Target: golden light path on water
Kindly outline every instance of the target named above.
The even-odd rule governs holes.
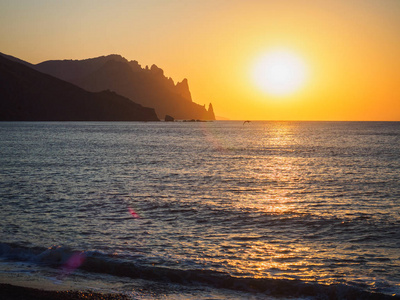
[[[287,214],[289,219],[294,215],[303,214],[296,200],[290,196],[290,185],[295,181],[301,180],[302,176],[296,163],[297,158],[280,156],[264,158],[257,154],[253,157],[249,156],[246,160],[246,165],[242,167],[247,171],[247,179],[252,178],[254,182],[254,186],[241,187],[242,196],[240,202],[232,203],[238,209],[245,211],[252,211],[261,214],[276,215],[278,219]],[[308,259],[312,257],[312,248],[301,245],[297,245],[295,239],[289,247],[280,245],[273,241],[270,243],[255,232],[254,236],[248,235],[244,237],[247,243],[251,240],[250,248],[243,249],[238,246],[242,260],[237,260],[236,256],[231,259],[229,254],[226,255],[226,264],[235,269],[238,275],[242,276],[250,271],[255,278],[269,277],[279,278],[291,273],[293,269],[302,272],[302,277],[311,280],[322,275],[310,270]],[[273,128],[258,130],[259,138],[254,146],[269,149],[287,147],[296,143],[293,125],[282,123],[275,123]],[[243,148],[244,141],[235,141],[224,139],[205,124],[202,128],[207,141],[223,155],[225,153],[231,155],[237,150],[237,145]],[[243,127],[237,130],[254,130],[251,124],[244,123]],[[273,186],[267,184],[273,182]],[[259,241],[260,237],[264,241]]]
[[[247,131],[249,135],[257,135],[256,139],[252,136],[247,144],[246,134],[234,135],[240,139],[224,138],[206,125],[202,127],[207,140],[223,155],[239,156],[245,163],[241,168],[240,174],[253,184],[236,188],[241,194],[240,201],[232,202],[232,206],[244,212],[250,212],[263,216],[276,217],[277,222],[287,219],[288,225],[282,227],[282,234],[292,231],[296,232],[296,219],[307,218],[311,213],[308,206],[315,201],[322,207],[330,205],[323,199],[314,199],[308,192],[306,188],[301,189],[300,186],[305,186],[304,182],[316,182],[329,180],[329,173],[315,165],[315,172],[325,176],[320,178],[310,172],[310,166],[316,164],[315,158],[303,159],[291,154],[291,150],[285,150],[283,154],[278,151],[282,149],[293,149],[299,145],[309,142],[306,135],[299,134],[300,129],[295,123],[281,122],[274,122],[265,127],[255,126],[246,123],[236,130]],[[268,231],[268,224],[260,224],[266,236],[256,232],[252,234],[231,234],[229,238],[238,241],[233,255],[226,251],[224,263],[234,270],[238,276],[248,276],[258,278],[299,278],[310,282],[323,279],[327,284],[336,282],[332,274],[325,271],[324,265],[318,257],[322,257],[326,260],[334,260],[339,257],[344,260],[348,259],[347,254],[342,255],[331,253],[329,247],[333,246],[329,243],[307,244],[294,233],[293,240],[281,243],[278,231]],[[335,266],[337,276],[346,274],[351,271],[351,267],[346,264]],[[332,212],[322,210],[319,217],[331,216]],[[325,189],[329,192],[329,187],[317,187],[318,191]],[[265,153],[259,153],[257,149],[264,149]],[[277,155],[269,155],[270,152],[277,152]],[[299,193],[304,193],[304,197],[299,197]],[[253,148],[257,153],[251,154]],[[217,251],[212,247],[209,251]],[[344,243],[343,248],[348,247]],[[342,215],[347,213],[342,211]]]
[[[399,219],[397,198],[398,190],[398,149],[393,146],[398,139],[398,124],[326,122],[216,122],[194,123],[172,122],[125,124],[20,124],[7,139],[13,141],[13,148],[4,147],[3,163],[8,164],[7,172],[22,180],[18,190],[13,189],[13,181],[4,175],[9,187],[4,194],[4,233],[11,244],[25,241],[35,246],[46,245],[45,261],[59,255],[70,256],[75,251],[83,251],[87,258],[81,267],[97,276],[97,263],[119,276],[130,276],[130,270],[150,271],[155,281],[162,272],[168,278],[192,275],[210,282],[221,275],[235,286],[247,281],[250,289],[259,283],[276,285],[289,280],[300,279],[294,286],[308,280],[318,287],[328,284],[357,286],[372,292],[383,290],[387,293],[397,293],[398,279],[398,229]],[[66,279],[80,270],[73,270],[81,260],[72,260],[65,268]],[[13,245],[6,247],[10,253],[30,254],[31,248],[16,249]],[[45,147],[37,136],[54,141],[51,148]],[[7,224],[25,226],[20,232]]]
[[[267,122],[233,123],[228,132],[218,126],[218,122],[210,123],[204,122],[193,128],[193,135],[202,134],[205,142],[200,148],[210,155],[205,159],[192,158],[202,168],[199,175],[209,179],[210,197],[206,191],[200,205],[213,208],[222,213],[229,207],[234,211],[241,213],[229,228],[222,223],[212,227],[201,227],[202,239],[197,241],[195,249],[188,250],[194,258],[211,265],[211,269],[218,271],[222,266],[226,266],[234,276],[262,278],[288,278],[329,283],[337,282],[338,277],[360,279],[352,270],[352,263],[335,263],[338,259],[342,261],[353,260],[355,253],[362,255],[361,249],[354,251],[346,240],[333,242],[329,237],[326,241],[324,232],[333,225],[333,230],[340,231],[348,225],[339,220],[353,218],[353,211],[342,209],[348,205],[335,186],[331,187],[331,172],[341,172],[342,166],[337,163],[335,156],[329,157],[319,156],[321,149],[333,153],[344,145],[318,138],[325,126],[315,129],[312,122]],[[334,268],[334,274],[329,272],[329,268]],[[184,247],[191,248],[183,242]]]

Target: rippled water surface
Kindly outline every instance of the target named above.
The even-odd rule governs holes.
[[[88,256],[82,267],[87,272],[133,277],[132,270],[139,270],[137,277],[152,280],[170,280],[175,276],[224,276],[241,280],[278,280],[294,279],[319,285],[343,284],[363,291],[400,294],[400,123],[358,122],[249,122],[218,121],[214,122],[96,123],[0,123],[0,142],[1,256],[4,262],[19,261],[60,265],[69,252],[82,251]],[[164,278],[156,277],[166,271]],[[129,211],[134,211],[139,217],[133,216]]]

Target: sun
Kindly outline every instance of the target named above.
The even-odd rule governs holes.
[[[307,70],[306,66],[301,58],[295,54],[286,50],[276,50],[267,53],[257,59],[254,64],[252,72],[254,83],[263,91],[274,96],[286,96],[294,93],[303,87],[307,78]]]

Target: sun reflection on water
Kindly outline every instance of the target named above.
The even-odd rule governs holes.
[[[247,249],[241,251],[243,259],[239,261],[235,259],[227,260],[227,264],[234,269],[235,269],[237,274],[244,276],[250,270],[252,271],[251,276],[257,278],[273,277],[278,278],[291,277],[295,278],[294,274],[300,272],[302,273],[302,277],[311,279],[316,276],[315,272],[310,268],[311,265],[316,266],[319,264],[311,263],[310,259],[312,256],[310,252],[312,248],[306,247],[281,247],[281,246],[266,242],[255,242],[245,248]]]
[[[277,153],[275,149],[292,149],[298,142],[294,133],[298,129],[293,123],[289,124],[283,122],[269,124],[263,132],[259,132],[260,137],[257,141],[257,149],[264,151],[248,158],[244,167],[247,172],[246,182],[254,181],[254,186],[242,187],[247,192],[242,195],[241,201],[234,204],[241,210],[251,212],[252,216],[259,219],[261,229],[258,234],[254,233],[254,240],[251,234],[247,235],[248,241],[239,245],[242,260],[233,259],[226,262],[242,276],[251,270],[251,276],[258,278],[272,277],[277,278],[296,278],[300,272],[304,278],[314,279],[317,275],[313,268],[321,263],[312,262],[313,249],[296,240],[283,242],[281,237],[275,232],[273,233],[268,230],[269,223],[275,223],[274,214],[282,222],[282,214],[287,218],[295,218],[304,214],[297,200],[292,195],[293,189],[298,188],[298,184],[306,175],[302,173],[302,169],[296,157],[288,151]],[[265,235],[259,235],[260,231]]]

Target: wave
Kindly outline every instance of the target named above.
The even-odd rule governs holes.
[[[313,282],[305,282],[298,280],[264,278],[236,277],[226,273],[211,270],[193,269],[176,269],[167,267],[148,265],[125,258],[94,251],[79,251],[67,247],[55,246],[48,248],[35,247],[31,248],[12,244],[0,243],[0,258],[7,261],[28,262],[55,268],[62,268],[78,253],[82,253],[85,258],[78,267],[82,270],[95,274],[107,274],[115,276],[186,285],[204,285],[219,289],[227,289],[251,293],[261,293],[269,296],[280,297],[310,297],[314,299],[400,299],[400,296],[391,296],[367,291],[361,286],[351,286],[343,284],[325,285]]]

